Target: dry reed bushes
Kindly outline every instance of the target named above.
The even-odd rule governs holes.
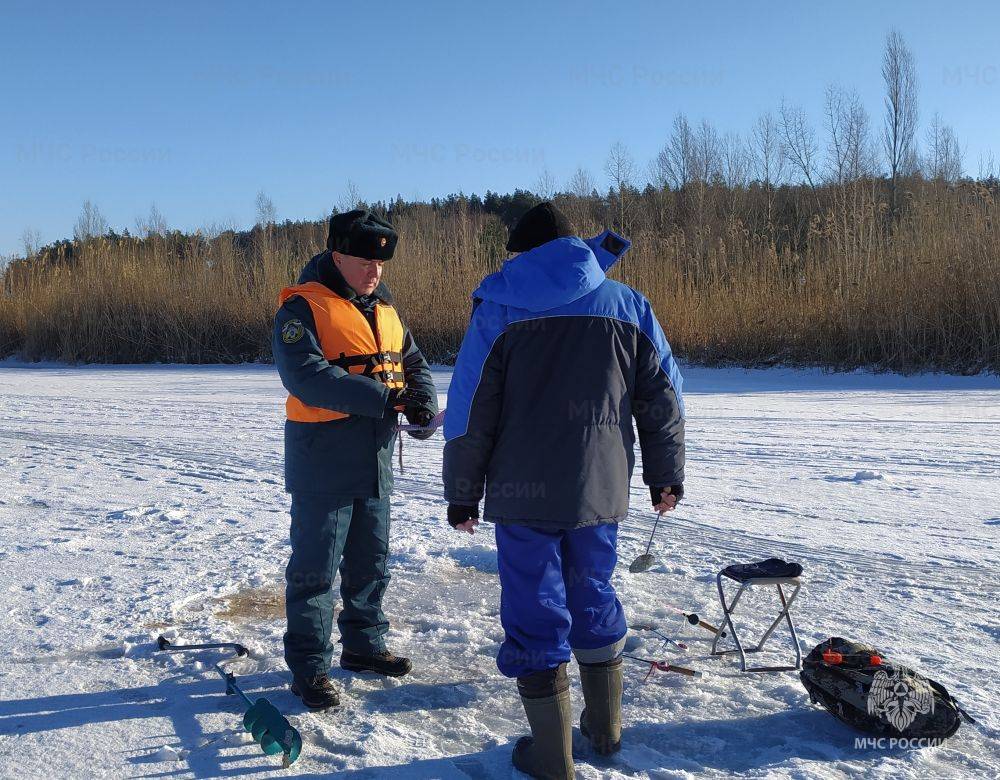
[[[266,310],[264,288],[271,281],[268,262],[248,268],[221,246],[209,257],[195,245],[194,251],[179,256],[166,253],[158,243],[123,242],[112,245],[104,239],[88,240],[71,264],[58,264],[50,268],[34,268],[27,279],[20,280],[4,307],[4,319],[13,321],[3,329],[20,337],[20,350],[25,358],[108,363],[177,362],[220,362],[257,359],[269,332],[262,313]]]
[[[679,231],[665,237],[635,235],[636,247],[621,265],[621,278],[649,295],[671,342],[680,353],[703,363],[732,362],[751,365],[782,363],[816,365],[843,369],[864,366],[902,371],[941,370],[964,373],[1000,370],[1000,233],[995,192],[975,184],[955,190],[928,184],[913,193],[909,207],[899,221],[892,220],[876,199],[861,200],[846,218],[836,207],[812,216],[799,249],[787,242],[780,248],[771,238],[752,233],[733,218],[703,243],[704,251],[695,251],[689,238]]]
[[[763,222],[751,193],[704,189],[701,193],[637,193],[629,211],[599,199],[566,200],[583,233],[597,232],[606,215],[626,215],[634,247],[612,274],[649,295],[676,352],[699,362],[759,365],[777,363],[901,370],[1000,371],[1000,235],[996,190],[974,182],[955,187],[916,181],[900,216],[890,217],[874,181],[836,189],[786,192],[779,223]],[[47,256],[13,264],[7,271],[0,307],[0,350],[27,358],[95,362],[230,362],[269,359],[271,324],[277,293],[324,243],[322,223],[288,223],[243,234],[227,233],[211,239],[180,234],[143,240],[103,237],[72,246],[72,257]],[[504,258],[505,229],[497,217],[455,204],[445,209],[410,205],[393,217],[402,239],[385,275],[405,319],[431,360],[446,361],[455,355],[470,312],[469,294]]]

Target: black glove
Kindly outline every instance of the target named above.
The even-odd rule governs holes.
[[[408,422],[411,424],[425,428],[430,425],[434,418],[434,412],[430,407],[424,406],[425,407],[408,408],[404,413]]]
[[[478,505],[472,506],[456,504],[448,504],[447,519],[450,525],[454,528],[461,524],[473,519],[479,519],[479,509]]]
[[[402,389],[390,389],[386,405],[386,414],[395,415],[400,410],[396,407],[403,406],[402,411],[408,423],[412,425],[418,425],[423,428],[429,425],[434,416],[432,403],[433,399],[428,392],[411,386],[407,386]],[[406,431],[410,436],[420,441],[429,438],[435,433],[431,430],[423,431]]]
[[[425,408],[429,409],[433,400],[429,392],[410,386],[406,386],[402,389],[390,388],[386,404],[388,411],[400,406],[404,407],[403,412],[408,415],[419,409]]]
[[[668,486],[650,486],[649,488],[652,501],[654,507],[658,505],[662,502],[662,490],[669,489],[671,495],[676,496],[676,502],[679,503],[683,497],[684,493],[684,489],[682,484]]]
[[[403,412],[408,423],[425,428],[430,424],[434,416],[432,409],[428,407],[418,407],[420,408],[407,409]],[[407,434],[418,440],[424,440],[429,438],[434,435],[434,430],[407,430]]]

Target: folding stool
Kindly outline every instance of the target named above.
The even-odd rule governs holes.
[[[717,576],[718,593],[724,614],[723,628],[727,627],[736,645],[735,649],[719,650],[718,646],[722,633],[716,634],[711,651],[712,655],[739,654],[742,672],[770,672],[800,670],[802,657],[801,650],[791,615],[791,609],[801,587],[800,576],[803,568],[797,563],[789,563],[775,557],[755,563],[731,565],[723,569]],[[746,589],[757,586],[775,586],[781,606],[781,611],[753,648],[745,648],[738,634],[733,617],[740,599]],[[795,665],[747,667],[746,653],[760,652],[782,620],[786,622],[795,651]],[[723,581],[724,577],[740,584],[731,602],[727,602]],[[783,589],[784,585],[793,588],[788,597]]]

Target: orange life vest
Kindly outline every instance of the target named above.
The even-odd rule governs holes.
[[[384,383],[390,388],[401,389],[404,385],[402,358],[404,328],[394,307],[379,301],[375,307],[375,334],[364,316],[352,302],[338,295],[318,281],[284,288],[279,297],[279,306],[294,296],[300,296],[309,303],[315,322],[319,343],[328,362],[352,373],[367,375]],[[300,422],[324,422],[346,418],[348,414],[323,408],[309,406],[290,394],[286,401],[286,412],[289,420]]]

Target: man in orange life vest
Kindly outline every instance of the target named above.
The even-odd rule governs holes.
[[[411,424],[426,425],[437,412],[436,392],[427,363],[395,309],[389,291],[381,281],[383,263],[392,257],[398,237],[391,225],[366,211],[357,210],[331,217],[327,250],[312,258],[295,285],[282,291],[274,326],[273,349],[276,366],[287,392],[285,435],[285,483],[291,495],[291,555],[286,571],[286,608],[285,659],[293,675],[292,689],[309,708],[324,709],[339,704],[339,694],[328,678],[333,652],[331,636],[335,597],[331,586],[339,569],[343,606],[337,620],[343,648],[339,664],[344,669],[401,677],[411,670],[411,662],[388,651],[384,640],[389,627],[381,603],[388,581],[389,496],[392,488],[392,453],[399,411]],[[410,434],[423,439],[431,432],[415,431]]]

